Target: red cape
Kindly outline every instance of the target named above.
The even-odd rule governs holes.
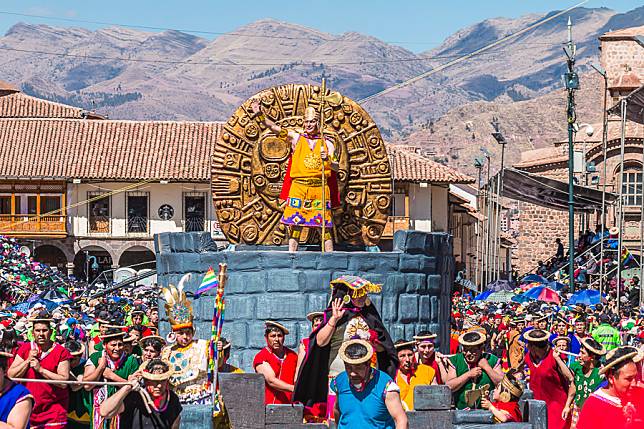
[[[337,175],[335,171],[331,171],[331,175],[327,180],[327,184],[329,188],[330,192],[330,199],[331,207],[335,208],[340,206],[340,197],[338,188]],[[291,168],[292,156],[289,160],[284,181],[282,187],[279,197],[279,199],[284,200],[288,200],[292,179],[290,175],[290,170]]]

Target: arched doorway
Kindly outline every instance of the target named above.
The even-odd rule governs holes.
[[[74,261],[74,275],[79,279],[87,280],[90,282],[93,280],[104,271],[111,269],[113,262],[111,257],[108,251],[98,246],[88,246],[79,251],[75,256]]]
[[[149,268],[154,269],[156,261],[155,258],[155,254],[149,249],[143,246],[133,246],[124,251],[121,255],[118,262],[119,267],[131,267],[138,272],[142,269]]]
[[[55,246],[51,245],[40,245],[34,249],[34,253],[33,256],[34,260],[48,265],[51,267],[56,267],[61,273],[66,273],[66,269],[67,259],[65,253],[59,248]]]

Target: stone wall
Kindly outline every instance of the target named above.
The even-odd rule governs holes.
[[[568,245],[568,212],[550,209],[525,202],[519,202],[519,234],[517,238],[517,248],[513,252],[518,261],[517,270],[521,275],[536,268],[538,261],[545,261],[555,255],[557,247],[555,241],[556,237],[560,237],[567,251]],[[537,170],[527,169],[529,173],[534,173],[568,183],[568,171],[565,165],[539,167]],[[576,231],[579,224],[579,216],[575,216]]]
[[[491,412],[483,410],[452,410],[451,405],[451,390],[446,386],[441,386],[416,386],[414,393],[414,411],[408,412],[409,429],[547,429],[547,412],[545,402],[532,399],[531,392],[527,391],[519,402],[524,422],[495,424]],[[260,374],[220,374],[220,388],[232,427],[236,429],[322,429],[328,427],[324,424],[303,424],[303,405],[264,405],[264,380]],[[212,409],[206,406],[184,406],[182,417],[182,427],[209,427],[203,423],[208,422]]]
[[[217,252],[208,233],[163,233],[155,236],[158,281],[161,286],[176,285],[184,274],[193,273],[192,279],[185,285],[188,291],[195,291],[210,266],[217,270],[219,262],[227,263],[229,278],[225,289],[226,303],[225,321],[223,333],[232,343],[231,363],[251,371],[253,357],[264,345],[264,320],[271,319],[283,323],[290,331],[285,342],[287,347],[296,348],[300,340],[310,334],[310,325],[305,317],[308,312],[325,309],[329,298],[329,281],[344,274],[359,275],[383,285],[383,293],[371,297],[393,339],[410,339],[417,332],[428,329],[438,333],[440,345],[448,346],[450,303],[449,294],[454,276],[451,235],[441,233],[427,233],[415,231],[397,231],[394,237],[394,251],[377,253],[361,252],[300,252],[293,254],[283,251],[243,251]],[[210,338],[214,299],[210,294],[192,302],[198,338]],[[161,332],[165,334],[170,329],[166,321],[161,322]],[[163,305],[160,305],[161,319],[165,318]]]

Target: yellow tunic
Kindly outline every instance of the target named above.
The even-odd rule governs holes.
[[[435,376],[435,370],[430,366],[422,364],[418,364],[415,372],[410,379],[399,371],[396,376],[396,384],[399,386],[401,399],[404,405],[406,410],[413,410],[414,402],[414,387],[418,385],[427,385],[431,384]]]
[[[284,224],[296,226],[315,227],[322,227],[322,184],[321,174],[322,170],[321,147],[322,139],[315,139],[315,144],[312,150],[305,136],[300,135],[293,151],[290,170],[290,175],[292,179],[287,202],[281,221]],[[324,212],[325,227],[332,227],[330,192],[325,182],[326,208]],[[324,166],[326,179],[331,175],[331,162],[325,161]]]

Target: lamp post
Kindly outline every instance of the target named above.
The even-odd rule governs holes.
[[[485,263],[483,271],[483,279],[482,290],[490,282],[490,265],[491,259],[490,255],[492,247],[490,241],[491,211],[490,190],[491,192],[490,171],[490,154],[486,149],[482,148],[481,150],[486,158],[487,164],[487,179],[485,189],[486,217],[486,221],[485,223],[486,229],[485,233],[486,237],[485,242]]]
[[[501,167],[498,176],[498,180],[497,191],[498,195],[497,202],[497,229],[500,229],[500,224],[501,204],[502,206],[501,198],[503,187],[504,161],[505,145],[506,147],[507,142],[500,130],[500,124],[497,117],[493,117],[491,124],[495,130],[492,134],[497,143],[501,145]],[[495,246],[500,254],[501,240],[500,231],[497,231],[497,242]],[[500,260],[498,263],[497,276],[500,279]]]
[[[480,267],[483,261],[481,255],[482,234],[482,230],[483,222],[477,217],[477,233],[476,256],[475,284],[478,290],[480,279]],[[479,214],[482,212],[480,211],[481,205],[481,178],[482,172],[483,162],[480,158],[475,158],[474,163],[474,167],[478,170],[477,193],[477,206],[476,208]]]
[[[600,296],[603,290],[604,274],[604,264],[602,262],[604,258],[604,239],[606,223],[606,202],[605,198],[606,192],[607,170],[607,128],[608,124],[607,101],[607,95],[608,91],[607,84],[607,73],[602,67],[591,64],[592,68],[602,76],[604,84],[602,133],[603,169],[602,200],[601,227],[600,256],[600,279],[599,286]],[[640,262],[642,257],[640,252]]]
[[[567,63],[568,71],[564,76],[565,87],[567,91],[568,150],[568,178],[569,182],[568,186],[569,226],[569,261],[568,274],[570,291],[574,294],[574,136],[574,128],[573,126],[576,121],[576,117],[574,97],[574,93],[579,87],[579,77],[574,71],[576,47],[572,40],[572,23],[569,16],[567,27],[568,27],[568,41],[564,51],[567,57]]]

